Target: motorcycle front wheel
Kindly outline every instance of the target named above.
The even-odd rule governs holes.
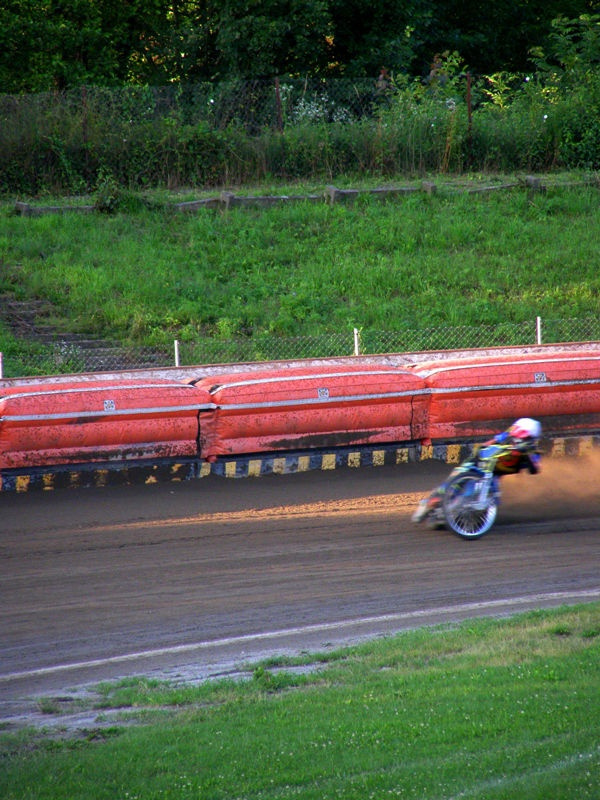
[[[455,476],[448,484],[443,499],[443,510],[448,527],[455,533],[465,539],[477,539],[487,532],[492,526],[496,518],[497,512],[497,503],[491,494],[484,508],[477,508],[476,502],[478,493],[478,485],[482,477],[467,473]]]

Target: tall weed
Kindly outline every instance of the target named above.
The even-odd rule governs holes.
[[[452,173],[492,169],[506,171],[580,167],[595,169],[600,162],[598,124],[600,116],[600,72],[596,67],[579,77],[576,83],[541,74],[529,80],[495,76],[467,81],[459,58],[450,54],[429,83],[394,81],[381,96],[346,92],[335,102],[322,86],[291,104],[283,96],[281,122],[277,123],[272,90],[244,88],[245,106],[220,86],[187,87],[164,97],[147,88],[100,89],[93,87],[58,95],[0,96],[0,163],[0,194],[33,196],[45,192],[69,194],[92,190],[102,169],[107,170],[126,188],[197,186],[205,188],[261,182],[270,178],[331,179],[336,175],[369,173],[384,176],[399,174]]]

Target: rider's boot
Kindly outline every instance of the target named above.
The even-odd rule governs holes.
[[[411,518],[412,522],[418,523],[422,522],[427,514],[427,509],[428,499],[426,498],[419,502],[418,506]]]
[[[431,496],[420,501],[418,506],[411,518],[412,521],[418,523],[422,521],[439,507],[440,501],[439,497]]]

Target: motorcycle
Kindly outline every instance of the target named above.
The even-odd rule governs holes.
[[[413,516],[413,520],[426,523],[431,529],[447,527],[462,538],[469,539],[476,539],[488,532],[496,520],[500,495],[495,468],[497,460],[512,450],[512,445],[502,444],[490,444],[484,446],[454,469],[446,482],[431,493],[430,497],[423,501]]]

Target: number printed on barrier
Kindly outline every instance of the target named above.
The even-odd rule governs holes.
[[[104,411],[106,412],[115,411],[116,409],[116,405],[114,400],[104,400]]]

